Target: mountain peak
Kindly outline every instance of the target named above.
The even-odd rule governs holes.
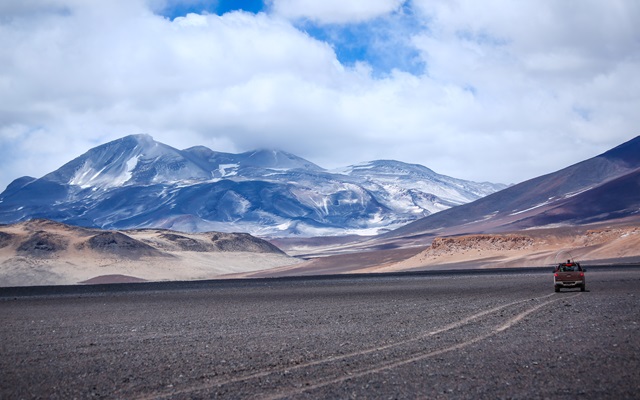
[[[123,137],[123,138],[115,140],[121,140],[134,139],[140,141],[154,141],[153,137],[149,134],[145,133],[141,133],[137,134],[131,134]]]
[[[346,173],[351,175],[362,174],[366,174],[371,171],[375,171],[379,173],[397,174],[404,175],[409,175],[417,173],[421,175],[425,174],[435,176],[439,175],[427,167],[417,164],[412,164],[394,160],[375,160],[373,161],[363,162],[340,169]]]
[[[145,184],[169,182],[185,179],[207,179],[211,176],[209,172],[184,157],[179,150],[155,141],[152,136],[145,134],[137,134],[124,137],[93,148],[60,168],[44,177],[49,180],[82,188],[103,189],[122,186],[128,184]]]
[[[159,144],[157,143],[151,135],[144,133],[134,134],[128,135],[118,139],[116,139],[103,145],[104,146],[121,146],[132,147],[139,146],[144,147],[155,146]],[[102,146],[98,146],[98,148]]]
[[[243,161],[243,165],[248,166],[277,169],[303,169],[321,171],[324,169],[305,159],[284,151],[272,149],[261,149],[241,154]]]

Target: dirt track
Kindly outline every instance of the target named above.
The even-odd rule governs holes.
[[[553,294],[550,274],[531,273],[385,277],[224,282],[184,289],[169,285],[152,290],[0,298],[0,398],[233,398],[518,398],[636,398],[640,387],[640,269],[588,272],[588,292],[569,291]]]

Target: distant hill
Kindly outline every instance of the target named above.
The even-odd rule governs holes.
[[[0,225],[0,287],[11,286],[54,285],[83,283],[132,282],[144,280],[183,280],[210,279],[232,273],[242,273],[295,264],[299,261],[288,256],[273,244],[245,233],[184,233],[165,230],[151,229],[124,231],[109,231],[76,227],[48,220],[37,219],[10,225]]]

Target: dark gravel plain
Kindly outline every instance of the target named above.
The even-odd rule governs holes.
[[[252,398],[327,398],[602,399],[636,399],[640,397],[640,268],[611,268],[588,272],[587,293],[569,289],[554,294],[549,271],[450,273],[434,275],[397,275],[231,281],[191,284],[127,285],[82,289],[0,290],[0,399],[55,399],[119,398],[123,399]]]

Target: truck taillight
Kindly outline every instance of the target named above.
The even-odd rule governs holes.
[[[558,273],[554,273],[554,277],[558,277]]]
[[[584,277],[584,272],[580,272],[580,277]]]

